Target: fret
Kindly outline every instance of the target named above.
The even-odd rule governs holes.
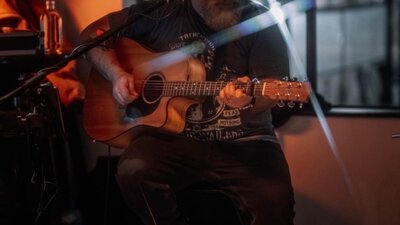
[[[254,84],[253,93],[252,92],[253,96],[258,96],[258,94],[259,96],[258,91],[260,84]]]
[[[188,96],[189,94],[189,88],[190,84],[187,82],[185,82],[184,85],[184,96]]]
[[[191,96],[192,94],[192,89],[193,87],[191,82],[187,82],[186,93],[187,96]]]
[[[183,86],[183,92],[182,96],[187,96],[188,91],[188,87],[187,82],[183,82],[182,88]]]
[[[187,95],[190,96],[192,95],[193,90],[193,86],[192,82],[187,82]]]
[[[186,84],[185,89],[185,96],[190,96],[191,94],[191,83],[189,82],[184,83]]]
[[[194,95],[193,94],[194,88],[193,82],[188,82],[188,91],[187,95],[190,96]]]
[[[175,96],[179,95],[179,83],[178,82],[174,82],[172,83],[173,87],[172,95]]]
[[[164,88],[162,88],[167,90],[166,92],[166,96],[171,96],[172,92],[172,83],[170,82],[164,82],[164,86],[163,84]]]
[[[174,91],[175,85],[174,87],[174,82],[168,82],[169,84],[169,90],[168,94],[169,96],[173,96],[174,95]]]
[[[201,95],[202,95],[201,90],[202,92],[202,83],[205,83],[203,82],[198,82],[198,94]]]
[[[207,93],[208,97],[211,93],[210,94],[211,88],[210,86],[212,84],[209,82],[206,83],[207,87]]]
[[[197,96],[198,95],[197,88],[198,84],[197,86],[197,82],[193,82],[193,84],[194,90],[192,92],[194,96]]]
[[[265,96],[265,92],[267,83],[265,83],[267,82],[263,83],[263,87],[261,95],[264,96]]]
[[[178,96],[182,96],[184,91],[184,85],[183,87],[184,83],[182,82],[177,83],[180,85],[178,85],[179,87],[179,91]]]
[[[221,81],[220,84],[219,89],[215,90],[218,92],[216,93],[214,94],[217,95],[218,95],[220,90],[222,90],[225,82]]]
[[[201,83],[203,82],[196,82],[196,92],[197,94],[195,95],[201,95]]]
[[[170,91],[169,92],[170,96],[172,96],[176,95],[176,89],[177,91],[176,83],[174,82],[169,82],[170,86]]]
[[[168,88],[169,92],[168,90],[168,96],[174,96],[175,92],[174,94],[174,82],[168,82]]]
[[[196,93],[196,84],[193,82],[188,83],[190,84],[190,91],[189,96],[197,94]]]
[[[184,96],[185,90],[185,83],[184,82],[180,82],[180,91],[179,96]]]
[[[170,86],[169,88],[169,83],[163,83],[162,85],[163,87],[162,96],[168,96],[169,94],[169,90]]]

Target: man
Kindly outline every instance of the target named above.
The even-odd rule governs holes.
[[[265,11],[256,4],[247,0],[192,0],[180,1],[176,0],[165,4],[144,16],[142,12],[152,3],[134,5],[121,11],[109,14],[88,26],[81,34],[82,40],[88,40],[109,29],[117,26],[132,16],[143,15],[131,25],[114,36],[117,44],[122,37],[131,39],[152,52],[164,52],[176,49],[196,41],[201,41],[205,49],[194,56],[204,64],[207,81],[231,81],[221,89],[217,97],[209,97],[204,101],[188,108],[183,131],[178,134],[172,134],[162,131],[155,131],[140,135],[134,139],[121,157],[116,175],[119,186],[129,207],[135,211],[146,224],[187,224],[176,203],[175,194],[197,181],[207,181],[217,186],[229,195],[243,214],[249,216],[251,224],[263,225],[270,224],[292,224],[294,215],[293,209],[294,201],[288,166],[273,129],[271,121],[270,109],[276,103],[267,97],[249,97],[237,86],[252,79],[277,78],[288,75],[288,59],[284,41],[276,26],[261,31],[218,47],[208,38],[215,33]],[[93,49],[86,55],[90,62],[112,85],[113,96],[118,103],[123,106],[141,99],[143,93],[135,87],[135,75],[123,70],[111,42]]]

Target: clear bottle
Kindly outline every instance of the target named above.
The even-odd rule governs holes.
[[[46,10],[40,17],[40,28],[44,36],[43,41],[44,53],[47,55],[62,54],[63,36],[63,24],[62,17],[56,9],[55,4],[55,0],[46,0]]]

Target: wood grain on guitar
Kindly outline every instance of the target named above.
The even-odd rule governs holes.
[[[119,60],[124,69],[132,73],[135,78],[135,88],[140,93],[140,97],[132,103],[125,107],[121,107],[114,99],[112,95],[112,85],[100,74],[93,69],[89,79],[83,113],[83,120],[85,129],[89,136],[95,140],[109,144],[115,147],[124,148],[128,146],[131,139],[148,128],[159,129],[166,132],[179,133],[184,129],[186,111],[193,104],[199,103],[206,96],[217,96],[219,92],[228,83],[219,81],[205,81],[205,70],[203,64],[196,59],[189,57],[182,61],[167,66],[163,68],[152,66],[151,61],[167,53],[153,53],[130,39],[122,39],[118,44],[116,49]],[[266,96],[279,102],[287,102],[291,108],[295,102],[303,103],[308,101],[309,83],[291,81],[269,80],[263,80],[259,83],[237,84],[237,88],[243,89],[244,93],[254,96]]]

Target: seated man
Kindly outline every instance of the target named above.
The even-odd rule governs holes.
[[[129,116],[134,122],[137,116],[148,115],[146,94],[152,90],[157,93],[162,88],[159,68],[150,68],[153,63],[147,63],[146,57],[151,58],[157,53],[171,51],[195,42],[204,47],[201,52],[194,54],[187,64],[180,64],[181,74],[165,71],[161,76],[168,81],[185,81],[187,74],[204,76],[208,83],[195,86],[185,84],[173,90],[186,91],[185,87],[193,87],[190,93],[196,93],[196,90],[216,94],[193,104],[184,105],[189,98],[174,98],[168,102],[168,107],[175,108],[167,111],[160,102],[161,107],[148,116],[154,118],[166,118],[169,112],[173,115],[171,121],[163,120],[167,125],[136,136],[127,142],[127,148],[120,158],[116,174],[116,178],[126,203],[141,219],[145,225],[188,225],[187,220],[177,204],[176,195],[196,182],[203,181],[208,182],[218,187],[233,200],[236,206],[252,225],[286,225],[293,224],[294,210],[294,196],[288,166],[272,124],[270,110],[277,103],[268,97],[261,96],[253,97],[239,87],[250,82],[250,78],[267,79],[278,79],[289,74],[287,50],[284,40],[277,26],[271,27],[256,33],[222,45],[218,45],[218,40],[209,38],[220,31],[240,23],[251,16],[263,13],[265,9],[252,1],[246,0],[178,0],[169,2],[148,13],[142,13],[150,8],[150,0],[107,15],[90,24],[81,34],[82,41],[89,40],[102,32],[117,27],[132,17],[138,19],[115,36],[115,42],[111,41],[88,52],[87,58],[98,72],[108,81],[111,99],[121,106],[139,105]],[[180,106],[187,107],[181,118],[174,110]],[[98,123],[113,117],[103,113]],[[220,89],[212,89],[209,85],[218,82]],[[129,52],[136,57],[125,57]],[[108,126],[98,126],[103,128],[105,134]],[[180,128],[170,133],[171,128]],[[104,91],[104,85],[97,88]],[[90,91],[86,99],[90,99]],[[136,46],[131,48],[125,45]]]

